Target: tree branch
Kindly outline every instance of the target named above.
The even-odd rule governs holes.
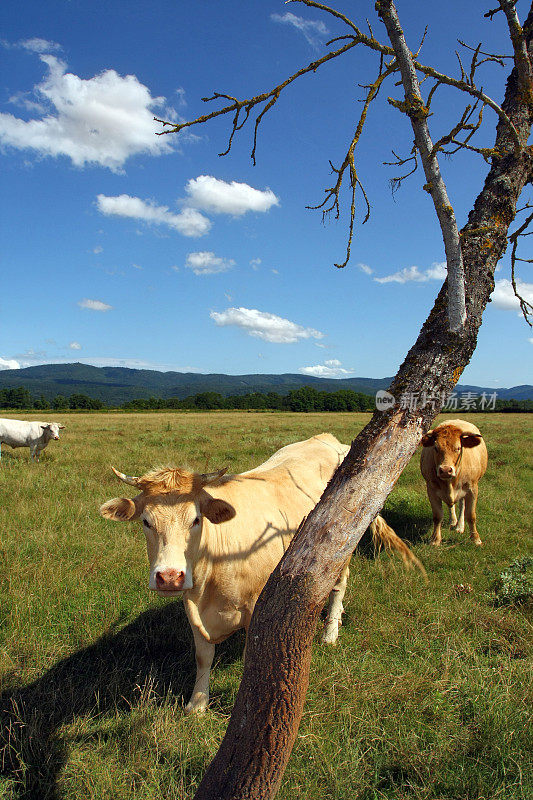
[[[323,202],[315,206],[306,206],[313,210],[323,209],[323,218],[333,210],[337,219],[340,213],[339,204],[339,196],[345,171],[348,170],[350,175],[351,195],[349,234],[345,261],[339,264],[335,263],[335,267],[342,268],[348,263],[350,257],[355,217],[355,192],[358,185],[366,203],[366,214],[362,224],[368,220],[370,213],[370,204],[363,186],[359,178],[355,165],[354,152],[363,130],[370,104],[377,96],[384,80],[396,70],[396,62],[394,58],[384,67],[380,62],[380,73],[374,82],[366,87],[369,90],[353,137],[343,163],[339,169],[335,168],[330,161],[331,169],[338,175],[335,185],[326,190],[326,196]]]
[[[527,263],[533,263],[533,259],[522,259],[517,256],[518,239],[522,236],[526,236],[533,235],[533,231],[526,232],[533,219],[533,213],[531,213],[520,227],[509,236],[509,240],[512,244],[511,257],[511,281],[514,293],[519,301],[521,311],[527,324],[533,328],[533,324],[530,319],[533,314],[533,305],[526,300],[520,293],[517,286],[516,273],[516,262],[521,261]]]
[[[413,58],[407,46],[394,4],[391,0],[378,0],[376,7],[378,13],[384,23],[396,56],[401,75],[406,99],[404,103],[392,102],[409,116],[426,178],[428,190],[432,198],[444,241],[448,274],[448,316],[450,331],[458,333],[463,329],[466,317],[464,274],[460,239],[454,212],[449,199],[444,181],[441,174],[427,123],[428,109],[423,103]]]
[[[370,37],[363,33],[347,16],[315,0],[287,0],[287,2],[301,2],[308,6],[328,13],[341,21],[353,32],[348,35],[336,37],[328,42],[328,46],[335,42],[348,39],[346,44],[302,68],[271,90],[241,101],[228,94],[215,92],[212,97],[201,98],[205,102],[222,99],[231,100],[230,104],[210,113],[202,115],[193,120],[177,123],[154,118],[168,130],[159,131],[157,135],[179,132],[185,128],[204,123],[223,115],[234,114],[226,148],[219,155],[225,155],[230,152],[235,134],[243,128],[248,121],[254,108],[265,104],[254,121],[253,143],[251,154],[252,161],[255,166],[259,126],[267,112],[275,105],[282,91],[298,78],[316,70],[325,63],[340,56],[357,45],[362,44],[379,53],[381,58],[379,78],[370,87],[358,126],[342,165],[337,169],[330,162],[333,171],[337,173],[337,180],[334,186],[327,189],[324,201],[317,206],[307,207],[323,209],[323,218],[333,211],[338,219],[339,213],[339,194],[345,172],[349,172],[351,195],[349,229],[345,261],[334,266],[344,267],[350,259],[355,219],[355,194],[358,186],[362,193],[366,206],[366,212],[363,223],[368,219],[370,204],[355,166],[354,150],[361,133],[369,103],[374,99],[382,82],[397,66],[394,59],[389,62],[389,67],[383,73],[382,66],[384,56],[395,56],[394,48],[378,43],[368,22]],[[519,154],[520,144],[516,130],[504,110],[473,83],[473,75],[479,63],[477,59],[480,52],[479,46],[474,51],[469,77],[461,65],[462,79],[457,80],[419,63],[415,58],[411,58],[414,68],[425,76],[423,80],[430,77],[437,81],[429,93],[426,107],[428,110],[435,91],[440,85],[449,85],[469,94],[493,109],[509,128],[514,145],[515,154]],[[473,148],[467,144],[470,134],[465,141],[457,140],[454,134],[449,141],[458,147],[468,149],[480,154],[487,160],[500,153],[483,148]],[[458,307],[453,324],[460,326],[461,311]],[[401,181],[393,179],[392,184],[395,189]],[[451,208],[448,202],[443,208]],[[423,38],[416,56],[423,42]]]
[[[506,17],[509,29],[511,41],[513,45],[515,65],[517,70],[519,83],[522,89],[525,93],[529,103],[533,104],[533,66],[529,58],[524,33],[519,21],[515,6],[515,2],[511,0],[500,0],[500,6]]]
[[[427,77],[433,78],[441,83],[454,87],[476,98],[493,109],[498,115],[510,128],[517,157],[521,146],[517,132],[511,120],[501,107],[481,89],[469,84],[466,80],[458,80],[440,72],[431,67],[421,64],[416,58],[413,62],[416,70],[421,72]],[[299,2],[309,7],[317,8],[338,18],[354,30],[359,41],[366,46],[384,55],[395,55],[394,48],[381,44],[373,35],[369,37],[364,35],[354,23],[343,14],[315,0],[288,0],[288,2]]]
[[[233,101],[231,104],[208,114],[202,115],[193,120],[180,123],[169,122],[155,117],[153,119],[169,129],[157,133],[156,135],[164,135],[172,133],[178,133],[185,128],[204,123],[212,119],[235,111],[227,149],[218,155],[226,155],[230,150],[234,134],[244,126],[253,108],[261,103],[265,103],[265,107],[259,115],[255,123],[254,144],[251,157],[255,166],[255,156],[257,128],[263,116],[275,103],[283,90],[298,78],[310,72],[314,72],[323,64],[341,55],[360,43],[356,37],[350,37],[351,41],[342,47],[329,53],[299,70],[273,89],[245,100],[239,100],[226,94],[215,92],[212,97],[201,98],[203,102],[210,102],[217,99],[228,99]],[[239,121],[240,114],[244,109],[245,117],[241,124]]]

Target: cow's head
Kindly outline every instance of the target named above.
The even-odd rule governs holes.
[[[59,431],[65,428],[65,426],[54,422],[50,423],[45,423],[40,426],[44,430],[45,438],[48,440],[52,439],[57,440],[60,438]]]
[[[112,468],[120,480],[141,490],[140,494],[132,499],[123,497],[109,500],[100,507],[100,512],[103,517],[117,521],[137,521],[142,525],[146,538],[148,557],[150,565],[149,588],[165,596],[171,596],[193,587],[193,568],[199,556],[202,528],[204,518],[215,524],[226,522],[235,516],[235,509],[227,502],[213,497],[206,491],[206,487],[219,485],[226,470],[205,474],[198,474],[179,469],[171,468],[157,470],[140,477],[128,476]]]
[[[451,480],[457,476],[461,464],[463,448],[474,448],[482,442],[482,436],[477,433],[464,431],[456,425],[451,424],[437,427],[436,429],[427,433],[422,438],[421,443],[424,448],[432,448],[435,467],[437,477],[443,480]]]

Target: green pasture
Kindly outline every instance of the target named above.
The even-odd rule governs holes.
[[[114,524],[99,517],[98,506],[108,498],[134,493],[114,478],[109,466],[137,475],[155,465],[175,464],[204,471],[226,466],[234,473],[249,469],[286,444],[327,430],[348,443],[368,420],[368,414],[214,413],[57,414],[66,427],[61,442],[51,442],[38,464],[28,462],[28,450],[3,447],[0,469],[0,724],[0,800],[176,800],[191,798],[223,735],[241,677],[243,637],[237,634],[218,648],[213,672],[211,709],[201,718],[183,716],[194,673],[192,638],[180,601],[164,601],[148,591],[144,537],[138,525]],[[486,437],[490,469],[480,485],[478,527],[485,546],[476,549],[466,536],[445,529],[442,548],[428,546],[432,516],[415,455],[387,502],[383,514],[424,563],[430,581],[404,570],[398,558],[374,554],[368,545],[353,559],[344,622],[336,649],[315,642],[309,693],[297,741],[278,797],[287,800],[533,800],[532,673],[532,608],[495,607],[491,595],[494,578],[516,557],[531,554],[532,426],[531,415],[482,414],[471,417]],[[19,414],[18,418],[37,419],[39,414]]]

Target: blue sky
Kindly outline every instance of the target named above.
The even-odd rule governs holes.
[[[393,375],[412,344],[442,282],[444,254],[440,231],[419,169],[393,197],[388,183],[399,169],[382,163],[409,154],[412,138],[407,119],[385,101],[401,95],[392,78],[373,105],[355,159],[373,210],[369,221],[361,227],[364,211],[360,195],[351,261],[342,271],[332,265],[343,260],[347,233],[348,195],[339,220],[322,223],[320,212],[304,208],[321,202],[333,180],[328,163],[341,164],[361,109],[362,87],[377,75],[378,57],[359,47],[291,85],[264,119],[259,132],[256,167],[250,160],[253,130],[247,125],[235,139],[231,153],[220,159],[230,130],[228,117],[175,135],[158,137],[154,116],[172,120],[191,119],[217,107],[200,100],[216,91],[243,98],[268,90],[327,51],[326,40],[347,32],[337,20],[303,4],[248,0],[112,0],[106,3],[85,0],[5,1],[2,12],[0,120],[2,292],[0,296],[0,368],[69,361],[158,369],[238,374],[298,372],[336,377]],[[485,5],[452,1],[446,3],[397,2],[408,43],[416,50],[427,23],[428,31],[419,60],[457,75],[457,37],[496,53],[509,53],[502,16],[484,20]],[[496,387],[533,382],[533,337],[510,294],[508,256],[502,260],[493,301],[488,307],[475,355],[461,382]],[[488,167],[478,155],[461,154],[440,162],[460,227],[481,187]],[[466,103],[454,90],[443,88],[431,124],[434,141],[454,124]],[[500,102],[507,70],[488,63],[481,68],[483,90]],[[354,21],[364,28],[368,16],[377,39],[386,42],[385,32],[370,2],[356,5]],[[493,144],[494,114],[488,109],[478,144]],[[526,263],[521,268],[523,294],[533,295],[533,279]],[[336,6],[350,15],[355,4],[345,2]],[[517,3],[522,19],[529,4]]]

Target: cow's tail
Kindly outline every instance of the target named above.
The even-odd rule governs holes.
[[[382,546],[389,552],[393,550],[398,552],[407,568],[418,568],[425,578],[427,578],[427,574],[423,565],[406,544],[385,521],[382,517],[378,515],[371,524],[371,530],[374,546],[379,550]]]

